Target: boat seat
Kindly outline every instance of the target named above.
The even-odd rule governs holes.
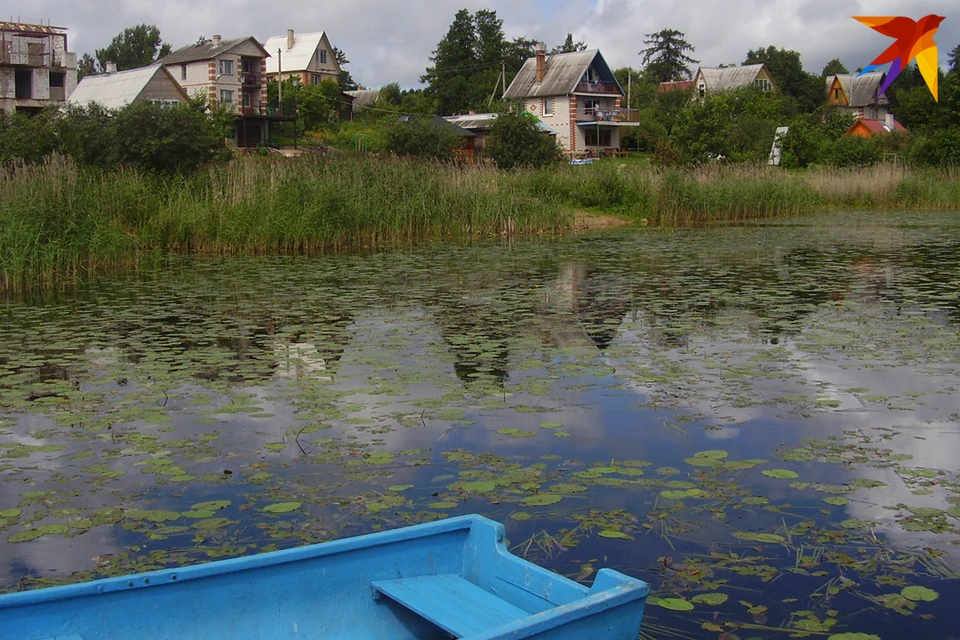
[[[441,574],[419,577],[371,582],[375,598],[382,594],[397,602],[455,636],[462,637],[497,627],[526,617],[530,614],[472,583],[456,574]]]

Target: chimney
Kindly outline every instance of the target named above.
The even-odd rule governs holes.
[[[293,48],[295,40],[294,29],[287,29],[287,49],[289,50]]]
[[[212,44],[215,46],[219,46],[221,43],[221,36],[219,35],[213,35],[212,38]]]
[[[110,74],[117,73],[117,66],[115,62],[111,61],[107,61],[105,64],[105,73]]]
[[[545,45],[542,43],[537,43],[536,48],[536,82],[541,83],[545,77],[546,69],[546,63],[545,58],[546,54]]]
[[[885,116],[885,120],[884,124],[888,131],[892,132],[895,130],[895,126],[894,113],[888,112]]]

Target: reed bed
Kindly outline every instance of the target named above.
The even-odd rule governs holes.
[[[895,165],[856,170],[825,169],[791,173],[767,166],[715,165],[688,171],[633,168],[612,161],[586,167],[562,167],[541,171],[502,172],[486,167],[464,167],[382,158],[305,156],[297,159],[241,158],[186,177],[162,179],[131,170],[106,173],[79,167],[67,158],[55,157],[40,165],[17,165],[0,175],[0,292],[71,284],[100,269],[131,266],[169,253],[312,252],[383,246],[419,239],[501,234],[555,232],[570,227],[576,209],[603,211],[659,225],[684,225],[798,215],[831,208],[899,208],[960,209],[960,176],[957,171],[918,171]]]

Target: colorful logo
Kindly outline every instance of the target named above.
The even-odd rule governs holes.
[[[933,38],[944,17],[931,14],[917,21],[904,17],[876,17],[854,16],[854,19],[889,37],[896,38],[895,42],[862,71],[860,75],[873,71],[885,64],[893,62],[879,93],[884,93],[901,72],[915,59],[923,77],[934,98],[938,102],[938,71],[939,67],[937,46]]]

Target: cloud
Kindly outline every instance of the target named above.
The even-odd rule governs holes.
[[[947,16],[937,36],[942,67],[946,65],[946,55],[960,40],[960,13],[954,0],[923,0],[906,5],[898,0],[845,1],[827,0],[719,0],[708,5],[700,0],[679,0],[669,3],[646,0],[563,0],[520,3],[503,0],[466,0],[453,4],[436,0],[410,0],[400,3],[377,0],[359,0],[349,3],[313,3],[295,0],[278,5],[278,11],[252,0],[236,0],[226,12],[220,5],[174,0],[164,3],[145,2],[40,0],[31,4],[29,13],[18,14],[23,21],[47,21],[70,29],[71,49],[81,53],[101,48],[123,29],[139,23],[157,24],[164,40],[176,48],[196,41],[199,35],[233,37],[253,35],[262,41],[289,28],[304,32],[325,30],[333,43],[345,51],[352,63],[348,68],[358,81],[373,88],[395,81],[408,88],[418,87],[431,53],[461,7],[474,11],[485,8],[497,11],[509,39],[520,36],[543,40],[551,47],[562,42],[567,32],[601,50],[612,67],[639,66],[644,34],[668,28],[680,30],[697,49],[693,56],[707,66],[742,62],[748,50],[771,45],[800,51],[806,70],[818,73],[829,60],[839,57],[850,69],[865,66],[887,46],[887,39],[851,19],[851,15],[899,15],[906,11],[915,19],[932,12]]]

